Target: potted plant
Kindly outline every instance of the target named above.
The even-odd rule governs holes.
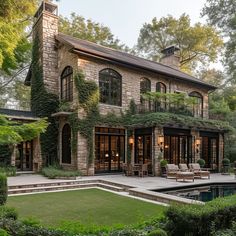
[[[229,173],[230,161],[228,158],[224,158],[222,161],[223,170],[222,174],[228,174]]]
[[[168,161],[164,159],[163,158],[160,162],[161,172],[161,176],[164,177],[166,176],[166,166],[168,163]]]
[[[197,162],[200,166],[202,169],[205,165],[205,160],[203,159],[199,159]]]

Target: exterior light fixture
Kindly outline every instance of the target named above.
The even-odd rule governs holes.
[[[131,137],[129,139],[129,144],[132,145],[134,144],[134,139],[135,138]]]
[[[198,137],[198,140],[197,138],[195,142],[196,146],[196,152],[199,153],[200,143],[201,145],[201,141]]]
[[[160,151],[163,152],[164,142],[164,136],[158,136],[158,140],[157,138],[158,144],[157,142],[159,149],[160,147]]]

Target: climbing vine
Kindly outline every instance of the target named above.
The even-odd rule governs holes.
[[[74,113],[70,115],[69,120],[72,130],[73,137],[72,142],[72,150],[75,154],[77,150],[77,133],[79,132],[82,136],[86,138],[88,146],[88,164],[92,163],[94,155],[94,136],[93,131],[96,126],[100,125],[114,127],[123,127],[127,129],[127,135],[129,139],[133,134],[133,129],[136,128],[146,127],[163,126],[171,127],[172,126],[194,128],[194,127],[215,129],[223,131],[232,129],[227,122],[218,121],[205,119],[182,115],[177,115],[173,113],[160,112],[141,114],[137,114],[137,107],[133,99],[131,100],[129,108],[125,114],[118,116],[113,113],[109,113],[105,116],[100,114],[98,109],[99,97],[99,89],[97,85],[94,81],[86,81],[83,73],[81,70],[74,78],[78,94],[79,108],[83,108],[86,113],[86,117],[82,119],[78,117],[78,113]],[[127,160],[131,160],[131,150],[129,144],[127,147]],[[195,102],[191,100],[190,102]]]
[[[57,112],[58,108],[59,102],[58,96],[47,91],[44,84],[43,77],[43,71],[41,63],[39,56],[39,44],[38,35],[36,35],[33,45],[32,54],[32,63],[31,92],[31,108],[35,115],[39,117],[48,117],[49,125],[45,133],[40,136],[42,152],[43,156],[47,156],[49,163],[53,163],[58,161],[57,156],[57,148],[58,128],[58,124],[55,119],[51,115],[56,112]]]

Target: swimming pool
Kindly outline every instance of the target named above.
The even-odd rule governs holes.
[[[216,183],[218,184],[202,185],[185,187],[160,190],[153,190],[155,191],[177,196],[200,201],[207,202],[219,197],[223,197],[231,195],[236,194],[236,183]]]

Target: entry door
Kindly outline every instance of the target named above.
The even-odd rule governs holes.
[[[135,140],[135,148],[136,146],[135,153],[135,163],[139,164],[150,163],[152,162],[152,135],[150,134],[146,134],[142,135],[136,135]]]
[[[95,171],[96,173],[101,172],[108,172],[121,171],[122,164],[124,159],[124,136],[102,135],[96,135],[95,140],[96,147],[95,150],[95,156],[96,154],[95,163]]]
[[[218,138],[212,137],[202,137],[202,157],[205,161],[206,162],[205,167],[208,168],[216,169],[218,166]]]
[[[192,162],[191,147],[191,136],[165,136],[164,153],[164,157],[169,163],[178,165],[180,163],[190,163]]]
[[[32,141],[25,141],[27,142],[23,142],[19,144],[18,144],[17,148],[16,157],[16,166],[17,170],[24,171],[30,171],[32,170],[32,166],[33,152],[32,154],[33,148],[32,149],[33,144]]]

